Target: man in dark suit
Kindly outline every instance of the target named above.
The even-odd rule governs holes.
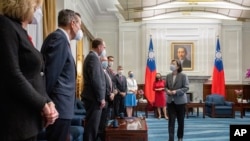
[[[97,138],[99,126],[101,118],[102,109],[104,108],[106,102],[105,101],[106,83],[105,79],[105,75],[99,58],[101,54],[105,57],[105,43],[102,39],[98,38],[93,40],[92,45],[92,49],[86,57],[85,61],[84,62],[83,72],[84,76],[84,88],[83,92],[81,96],[83,101],[85,105],[86,113],[84,132],[84,141],[95,141]]]
[[[68,138],[71,122],[72,117],[73,119],[74,111],[75,92],[76,86],[76,71],[74,59],[71,52],[70,41],[74,39],[78,40],[82,38],[81,23],[81,19],[79,14],[71,10],[66,9],[59,12],[58,19],[58,24],[59,28],[48,36],[45,40],[42,46],[41,52],[43,56],[45,64],[46,88],[47,92],[50,97],[54,102],[59,113],[59,117],[53,125],[49,126],[46,130],[47,137],[49,141],[64,141]]]
[[[116,90],[119,92],[115,95],[114,100],[114,113],[116,117],[120,116],[120,113],[125,113],[125,110],[124,99],[126,95],[127,89],[127,82],[126,78],[123,74],[123,70],[122,66],[118,66],[117,71],[117,73],[115,77],[115,82]]]
[[[101,62],[105,76],[106,85],[105,100],[106,104],[102,111],[101,119],[99,128],[100,132],[99,130],[100,139],[103,141],[105,141],[105,134],[104,134],[107,121],[111,118],[111,111],[109,111],[110,102],[111,103],[113,103],[114,95],[113,90],[113,86],[112,81],[108,73],[107,73],[108,61],[107,57],[103,56],[99,59],[101,59]]]
[[[187,60],[187,49],[184,47],[179,47],[177,50],[177,55],[178,59],[181,63],[183,68],[191,68],[191,62],[188,58]]]

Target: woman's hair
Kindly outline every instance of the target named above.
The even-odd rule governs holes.
[[[19,21],[21,22],[28,19],[32,19],[33,14],[37,7],[42,6],[43,0],[1,0],[0,5],[0,13],[4,15]]]
[[[160,81],[162,78],[161,73],[156,73],[156,77],[158,74],[160,77]],[[157,79],[158,78],[155,78],[155,82]]]
[[[182,70],[182,65],[180,61],[176,59],[175,59],[171,61],[171,63],[176,62],[177,67],[178,67],[177,71],[178,73],[182,72],[183,68]]]

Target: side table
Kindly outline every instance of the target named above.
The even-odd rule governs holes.
[[[145,115],[147,119],[148,117],[148,103],[146,102],[139,102],[138,100],[137,105],[135,108],[136,115],[137,117],[137,111],[145,111]]]
[[[197,108],[197,116],[199,116],[199,108],[203,108],[203,118],[205,118],[205,103],[195,103],[189,102],[191,103],[187,103],[186,106],[186,118],[188,118],[188,112],[189,114],[188,109],[193,108]]]

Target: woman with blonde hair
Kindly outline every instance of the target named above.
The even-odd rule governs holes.
[[[54,123],[58,116],[58,113],[53,103],[48,96],[45,89],[44,81],[43,68],[44,68],[41,54],[33,45],[29,39],[29,37],[25,28],[36,19],[41,19],[41,12],[42,0],[1,0],[0,3],[0,73],[0,85],[1,97],[0,108],[1,114],[0,129],[1,127],[0,138],[1,141],[36,141],[36,137],[42,128]],[[35,15],[39,17],[34,17]]]

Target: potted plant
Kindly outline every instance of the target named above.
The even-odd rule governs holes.
[[[237,102],[240,103],[242,102],[243,96],[243,90],[242,89],[240,90],[235,90],[235,94],[237,95]]]

